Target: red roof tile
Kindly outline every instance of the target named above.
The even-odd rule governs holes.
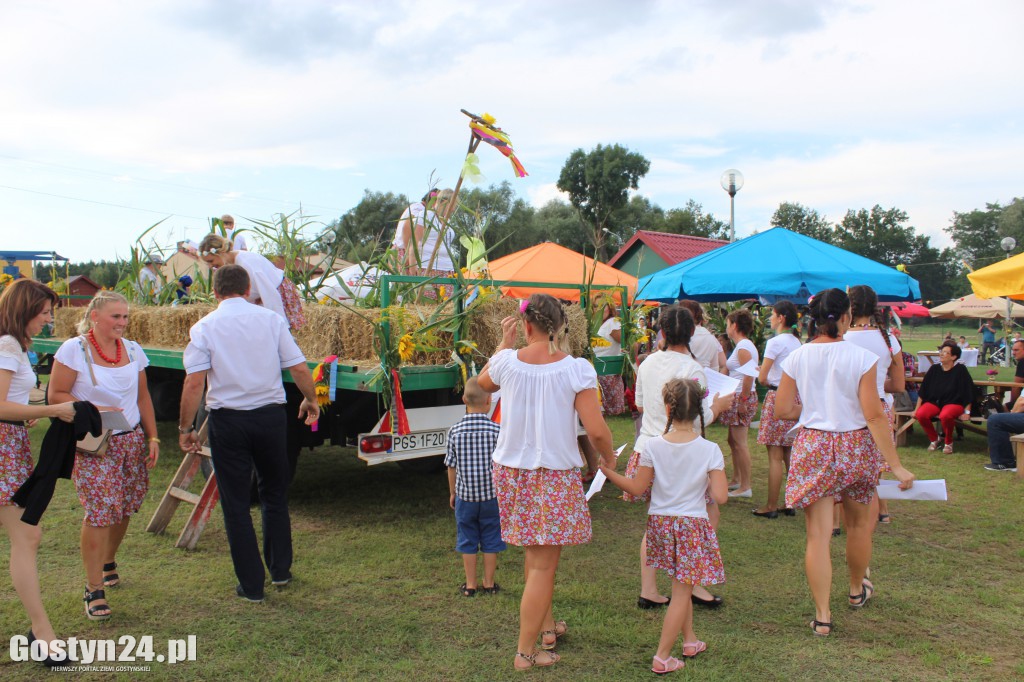
[[[625,243],[621,249],[609,260],[608,265],[613,266],[630,251],[637,242],[641,242],[653,251],[670,266],[728,244],[728,241],[685,235],[641,230]]]

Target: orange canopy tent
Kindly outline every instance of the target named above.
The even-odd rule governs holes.
[[[618,270],[584,255],[550,242],[545,242],[490,262],[489,267],[491,278],[498,281],[513,280],[519,282],[554,283],[584,285],[592,280],[593,285],[626,286],[630,300],[636,295],[637,279],[626,273]],[[546,293],[563,300],[578,301],[580,297],[580,290],[523,286],[502,286],[503,295],[524,298],[533,293]],[[618,301],[618,291],[614,296]]]

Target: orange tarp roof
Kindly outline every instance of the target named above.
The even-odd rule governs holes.
[[[593,285],[615,285],[627,287],[630,299],[636,295],[637,279],[628,274],[581,254],[551,242],[545,242],[536,246],[516,252],[490,262],[489,269],[493,280],[574,284],[586,284],[593,276]],[[501,288],[506,296],[524,298],[533,293],[546,293],[563,300],[579,301],[580,289],[566,289],[510,286]]]

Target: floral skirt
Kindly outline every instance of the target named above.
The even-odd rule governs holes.
[[[23,485],[33,472],[33,465],[27,427],[0,422],[0,506],[8,506],[12,505],[11,499],[16,491]]]
[[[721,584],[725,582],[725,574],[716,533],[707,519],[679,516],[649,515],[646,529],[647,545],[647,565],[665,570],[675,579],[684,584],[699,585]]]
[[[626,410],[624,381],[620,375],[599,375],[598,379],[600,386],[602,401],[602,406],[606,415],[611,416],[623,414]]]
[[[305,323],[305,319],[302,301],[296,286],[290,279],[284,277],[278,289],[282,302],[286,318],[288,319],[291,330],[295,331],[301,328]]]
[[[834,496],[838,502],[847,497],[863,504],[869,503],[877,485],[881,458],[870,432],[866,429],[838,433],[805,428],[799,432],[791,452],[791,461],[786,486],[786,507],[804,508],[827,496]]]
[[[741,399],[739,391],[734,394],[734,399],[732,405],[725,411],[720,414],[718,420],[719,423],[726,426],[738,426],[749,427],[757,410],[758,401],[756,392],[752,389],[746,399]],[[747,411],[745,415],[740,415],[738,408],[741,402],[747,406]]]
[[[791,447],[796,437],[796,431],[791,435],[786,434],[797,425],[797,421],[777,419],[774,414],[777,391],[773,389],[767,392],[761,411],[757,440],[758,444],[769,446]],[[800,405],[798,394],[796,401]]]
[[[591,520],[578,469],[555,470],[543,469],[530,470],[507,467],[494,463],[493,476],[498,503],[502,539],[507,543],[519,546],[586,544],[592,537]]]
[[[639,466],[640,453],[634,450],[627,463],[626,469],[624,473],[625,477],[632,479],[636,477]],[[630,502],[650,502],[651,490],[653,483],[652,479],[652,486],[649,486],[645,492],[641,496],[636,496],[624,491],[622,496],[625,501]]]
[[[85,510],[85,523],[93,527],[107,527],[118,523],[134,514],[140,509],[148,490],[149,480],[145,462],[148,452],[147,442],[141,427],[137,427],[135,431],[111,436],[106,454],[101,457],[93,457],[77,454],[72,477],[81,503]]]

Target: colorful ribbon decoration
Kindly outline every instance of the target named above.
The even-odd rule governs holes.
[[[493,125],[494,118],[485,113],[483,117],[470,119],[470,126],[473,136],[491,145],[510,160],[512,164],[517,177],[524,177],[528,174],[523,166],[514,153],[508,135]]]

